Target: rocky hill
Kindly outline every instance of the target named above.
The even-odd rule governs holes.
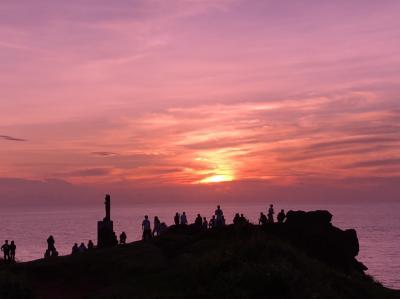
[[[231,225],[217,229],[203,231],[193,226],[172,226],[162,236],[146,242],[139,241],[115,248],[101,249],[72,256],[58,257],[11,265],[1,265],[0,270],[0,298],[147,298],[294,298],[299,299],[360,298],[400,298],[400,292],[385,288],[364,273],[365,266],[356,260],[359,249],[357,237],[355,230],[343,231],[331,225],[331,215],[327,211],[305,212],[288,212],[286,224],[270,224],[262,227],[249,224]]]

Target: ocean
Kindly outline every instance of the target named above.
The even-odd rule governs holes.
[[[293,202],[289,203],[274,203],[276,214],[280,209],[291,210],[313,210],[322,209],[330,211],[333,215],[333,225],[343,229],[355,228],[357,232],[360,244],[360,252],[357,258],[370,269],[366,272],[387,287],[400,289],[400,218],[398,214],[400,210],[400,203],[343,203],[337,204]],[[102,200],[96,207],[85,207],[63,208],[42,207],[18,209],[14,208],[2,209],[0,213],[0,240],[14,240],[17,246],[17,252],[16,256],[19,261],[27,261],[42,258],[47,245],[46,240],[49,235],[53,235],[60,255],[70,254],[73,244],[93,240],[96,245],[97,221],[102,219],[105,213]],[[152,221],[155,215],[168,225],[172,225],[174,213],[186,211],[189,222],[193,222],[197,212],[209,219],[216,207],[216,203],[206,203],[135,203],[123,205],[112,204],[111,215],[117,236],[124,230],[128,237],[128,242],[140,239],[141,235],[141,225],[144,215],[148,215]],[[257,223],[260,211],[267,213],[268,203],[226,203],[220,204],[228,223],[232,222],[233,217],[236,212],[243,213],[252,223]]]

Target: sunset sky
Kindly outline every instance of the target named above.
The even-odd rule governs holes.
[[[69,0],[2,0],[0,6],[0,181],[1,201],[25,201],[27,196],[54,201],[72,195],[83,200],[108,191],[133,200],[159,197],[197,199],[206,196],[228,199],[248,194],[247,200],[256,199],[328,197],[391,199],[400,199],[400,1],[361,1],[161,0]]]

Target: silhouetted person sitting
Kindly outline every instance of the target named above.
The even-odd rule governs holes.
[[[243,224],[241,225],[248,223],[248,221],[245,217],[244,214],[241,214],[240,217],[240,224]]]
[[[174,217],[174,221],[175,225],[179,225],[180,223],[180,216],[178,212],[177,212]]]
[[[89,239],[87,247],[89,251],[92,251],[94,248],[94,244],[91,239],[90,241]]]
[[[203,222],[202,218],[200,214],[197,214],[197,216],[195,220],[195,223],[194,223],[196,227],[201,228],[202,228],[202,222]]]
[[[216,220],[215,225],[217,227],[222,226],[224,225],[224,221],[223,212],[221,208],[220,209],[220,205],[218,205],[216,210],[215,211]]]
[[[261,212],[260,215],[259,221],[259,225],[263,225],[262,226],[266,225],[268,221],[266,216],[265,214]]]
[[[14,240],[12,240],[9,247],[10,249],[10,260],[13,262],[15,262],[16,246]]]
[[[274,209],[272,204],[271,204],[269,209],[268,212],[268,222],[270,223],[274,223],[274,217],[273,219],[274,215],[273,217],[274,213]]]
[[[186,214],[187,213],[183,212],[180,218],[180,224],[183,225],[187,225],[188,221],[187,220]]]
[[[278,213],[277,218],[278,223],[283,223],[286,217],[284,210],[283,209]]]
[[[159,233],[160,235],[164,233],[166,231],[168,227],[165,222],[162,222],[160,225]]]
[[[125,232],[122,232],[119,237],[119,244],[122,245],[126,244],[126,242],[127,236]]]
[[[74,255],[78,254],[79,252],[79,248],[77,243],[75,243],[72,248],[72,250],[71,254]]]
[[[118,240],[115,232],[113,232],[112,242],[112,246],[117,246],[118,244]]]
[[[153,235],[153,236],[157,235],[158,237],[160,234],[160,228],[161,222],[158,217],[159,216],[155,216],[154,219]]]
[[[233,220],[233,224],[236,225],[240,224],[240,217],[239,213],[236,213]]]
[[[83,253],[87,251],[87,248],[83,242],[82,242],[79,247],[79,253]]]
[[[143,233],[142,236],[142,240],[144,240],[151,239],[152,235],[151,230],[151,225],[147,215],[145,215],[145,218],[142,223],[142,229]]]
[[[1,251],[3,251],[4,260],[5,262],[9,262],[10,260],[10,246],[7,239],[6,241],[5,239],[5,243],[1,246]]]
[[[214,228],[215,226],[216,218],[215,220],[215,215],[213,215],[210,220],[209,223],[209,228]]]
[[[207,217],[203,217],[202,228],[205,230],[209,229],[208,228],[208,222],[206,218]]]

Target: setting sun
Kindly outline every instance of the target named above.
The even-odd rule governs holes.
[[[215,175],[208,177],[200,181],[200,183],[214,183],[225,182],[232,181],[234,179],[233,176],[229,175]]]

